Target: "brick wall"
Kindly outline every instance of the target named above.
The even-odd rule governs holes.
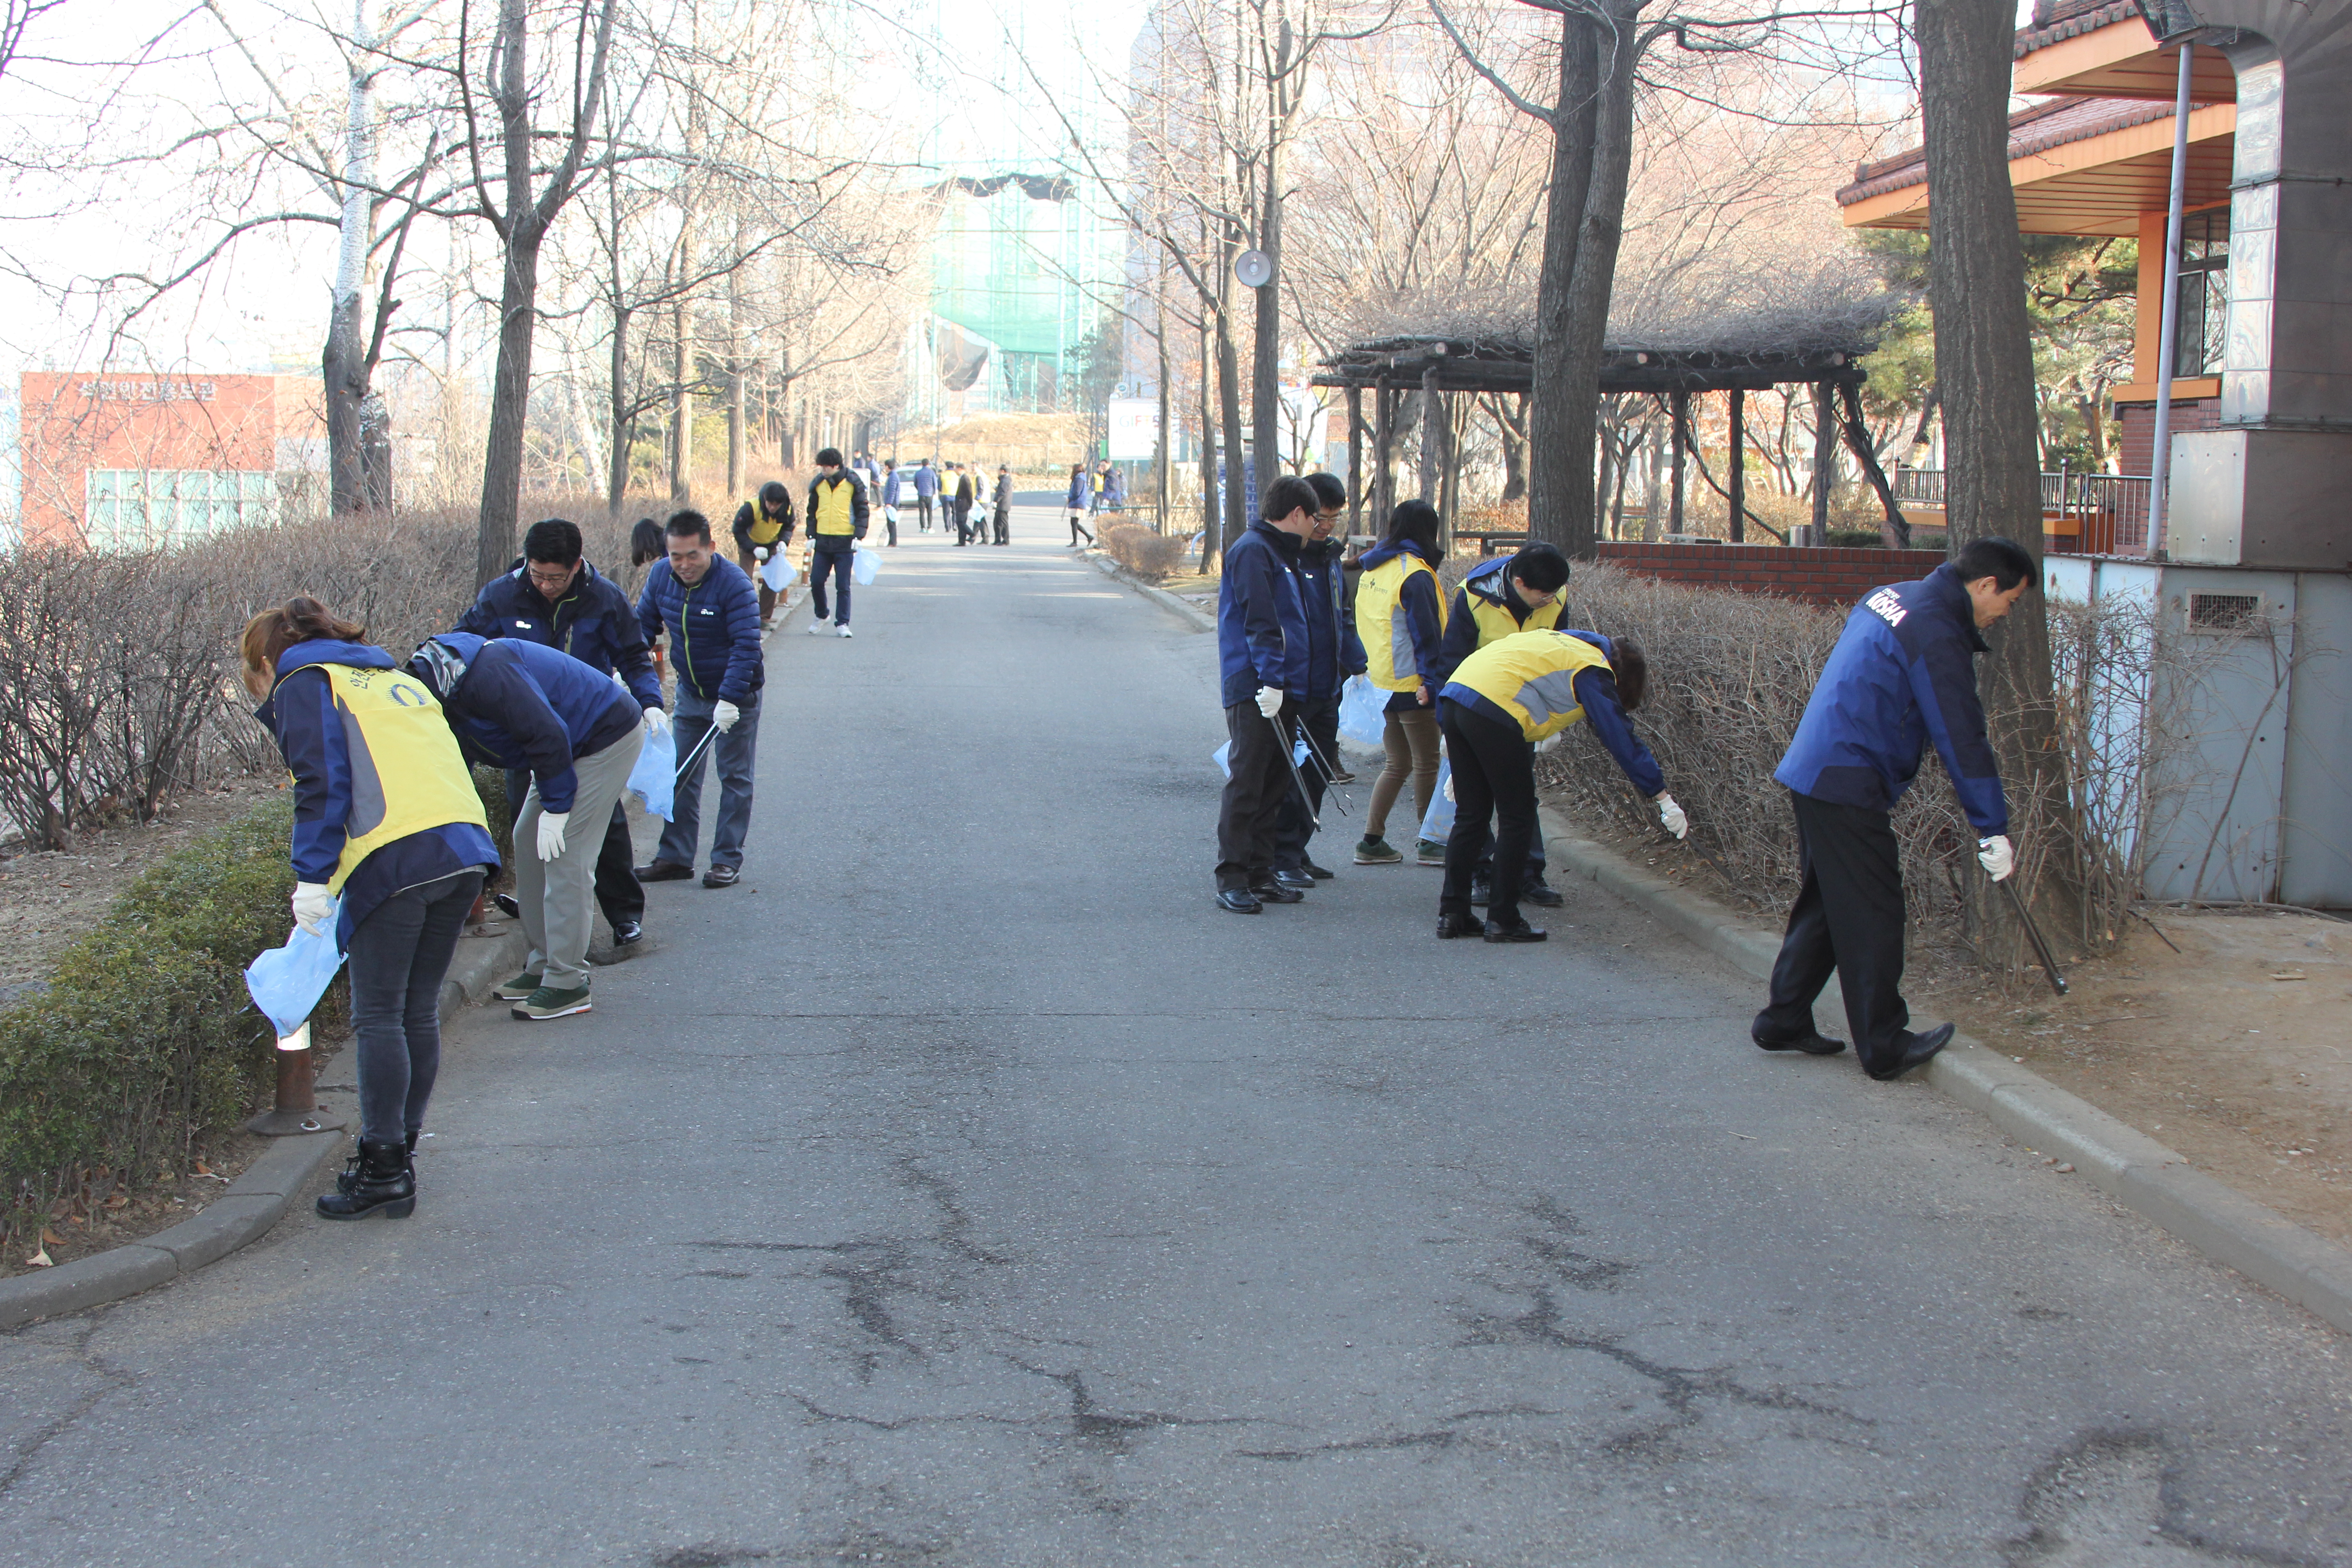
[[[1600,557],[1643,574],[1675,583],[1790,597],[1825,606],[1848,605],[1874,587],[1926,575],[1946,558],[1941,551],[1904,551],[1877,548],[1786,548],[1774,545],[1675,544],[1601,542]]]
[[[2116,404],[2116,450],[2121,474],[2145,477],[2152,472],[2155,404],[2151,403]],[[2175,402],[2171,409],[2172,432],[2212,430],[2219,427],[2220,402],[2219,398]]]

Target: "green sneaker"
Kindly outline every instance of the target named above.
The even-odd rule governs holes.
[[[1367,836],[1355,847],[1353,858],[1355,865],[1380,865],[1402,863],[1402,854],[1391,847],[1381,837]]]
[[[1423,866],[1442,867],[1445,864],[1446,846],[1442,843],[1423,839],[1416,842],[1416,854],[1417,863]]]
[[[549,1020],[592,1010],[590,989],[586,984],[572,990],[559,991],[542,985],[514,1005],[511,1015],[518,1018],[532,1020]]]
[[[499,1000],[519,1001],[525,1000],[541,988],[543,980],[540,973],[525,972],[499,985],[493,994]]]

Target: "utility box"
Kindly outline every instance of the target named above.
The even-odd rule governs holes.
[[[2233,566],[2243,563],[2244,534],[2246,432],[2242,429],[2182,432],[2170,437],[2170,473],[2166,507],[2166,542],[2169,558],[2178,562]]]

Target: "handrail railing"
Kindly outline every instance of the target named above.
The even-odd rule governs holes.
[[[2084,553],[2142,555],[2148,550],[2149,477],[2074,471],[2063,468],[2040,475],[2041,503],[2046,530],[2053,535],[2076,539],[2075,548]],[[1946,503],[1945,470],[1903,468],[1892,475],[1897,505],[1941,509]]]

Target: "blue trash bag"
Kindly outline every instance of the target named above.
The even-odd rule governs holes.
[[[309,1017],[345,960],[333,934],[338,913],[331,912],[325,921],[324,934],[314,935],[297,926],[284,946],[258,954],[243,974],[254,1005],[269,1020],[281,1038],[295,1034]]]
[[[1213,754],[1213,759],[1224,777],[1230,780],[1231,774],[1229,756],[1232,744],[1230,741],[1220,745]],[[1294,763],[1303,768],[1307,762],[1308,751],[1307,741],[1303,737],[1295,742],[1293,755]]]
[[[1446,797],[1445,787],[1450,780],[1450,759],[1442,759],[1430,809],[1421,824],[1418,836],[1421,840],[1444,844],[1450,837],[1455,818],[1455,803]]]
[[[1362,675],[1351,676],[1344,685],[1338,728],[1341,738],[1359,749],[1380,752],[1383,746],[1386,700],[1389,694]]]
[[[673,819],[676,776],[678,763],[674,731],[666,728],[660,734],[647,734],[625,787],[638,795],[646,811],[667,822]]]
[[[775,550],[760,568],[760,576],[763,584],[772,592],[781,594],[796,579],[797,572],[781,550]]]
[[[878,570],[879,558],[877,552],[861,546],[855,550],[851,578],[856,585],[870,585],[875,582]]]

